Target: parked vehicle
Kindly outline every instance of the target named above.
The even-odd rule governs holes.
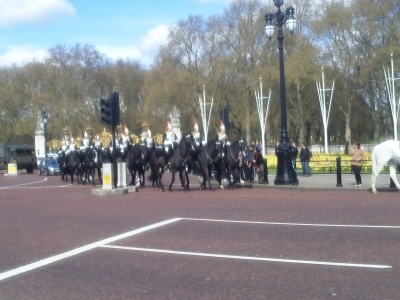
[[[39,171],[39,175],[46,174],[47,176],[52,175],[58,175],[60,174],[60,170],[58,162],[55,159],[51,158],[47,158],[46,160],[42,160],[39,165],[38,167]]]
[[[34,170],[37,166],[37,159],[35,154],[35,150],[33,145],[22,144],[10,143],[0,143],[0,170],[6,170],[9,163],[15,163],[18,170],[26,169],[28,174],[32,174]]]

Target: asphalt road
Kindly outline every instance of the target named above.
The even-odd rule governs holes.
[[[396,192],[382,192],[375,195],[367,191],[347,189],[339,191],[239,188],[233,190],[197,191],[198,183],[192,182],[190,193],[185,194],[179,184],[173,186],[173,192],[160,192],[149,185],[131,194],[105,197],[91,196],[92,186],[67,185],[57,176],[46,177],[37,175],[4,176],[0,175],[0,299],[398,299],[400,292],[400,222],[398,216],[400,209],[400,194]],[[170,175],[166,174],[163,182],[167,184]]]

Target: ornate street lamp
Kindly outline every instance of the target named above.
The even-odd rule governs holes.
[[[297,23],[294,17],[295,9],[290,5],[286,10],[285,14],[280,8],[283,4],[283,0],[274,0],[274,3],[278,10],[275,14],[267,13],[265,16],[266,23],[265,32],[269,39],[272,38],[274,31],[274,25],[278,27],[279,55],[280,77],[280,89],[281,111],[281,129],[280,144],[276,147],[277,163],[277,172],[274,184],[277,185],[295,184],[298,183],[293,181],[292,153],[292,147],[290,144],[287,127],[286,91],[285,90],[284,64],[283,55],[283,41],[284,37],[282,31],[282,25],[286,23],[287,28],[291,34],[294,32]]]
[[[42,126],[44,130],[44,154],[46,160],[47,158],[47,128],[48,116],[46,112],[42,112],[43,114],[43,119]]]

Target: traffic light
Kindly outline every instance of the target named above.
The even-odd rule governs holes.
[[[119,93],[117,92],[112,92],[109,97],[110,98],[100,99],[101,113],[101,121],[107,124],[114,125],[116,125],[120,123],[120,116],[119,97]]]
[[[115,125],[119,124],[120,122],[120,114],[119,97],[119,93],[117,92],[112,92],[110,96],[111,100],[112,99],[111,103],[112,107],[112,124]]]
[[[107,124],[112,124],[112,107],[111,98],[107,98],[103,99],[104,98],[100,99],[101,113],[101,121]]]

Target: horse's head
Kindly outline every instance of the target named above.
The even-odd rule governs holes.
[[[193,136],[194,135],[190,133],[186,133],[188,134],[185,134],[183,139],[182,139],[185,143],[187,148],[189,148],[194,151],[198,148],[197,147],[195,140]]]
[[[143,160],[148,160],[152,151],[154,150],[155,144],[153,140],[151,140],[145,139],[140,142],[140,150],[141,156]]]
[[[217,150],[218,154],[219,157],[224,158],[225,154],[224,148],[224,144],[221,140],[217,139],[215,141],[215,147],[216,147],[215,149]]]
[[[245,141],[242,139],[241,138],[238,142],[239,147],[239,151],[244,151],[247,144],[246,141]]]

